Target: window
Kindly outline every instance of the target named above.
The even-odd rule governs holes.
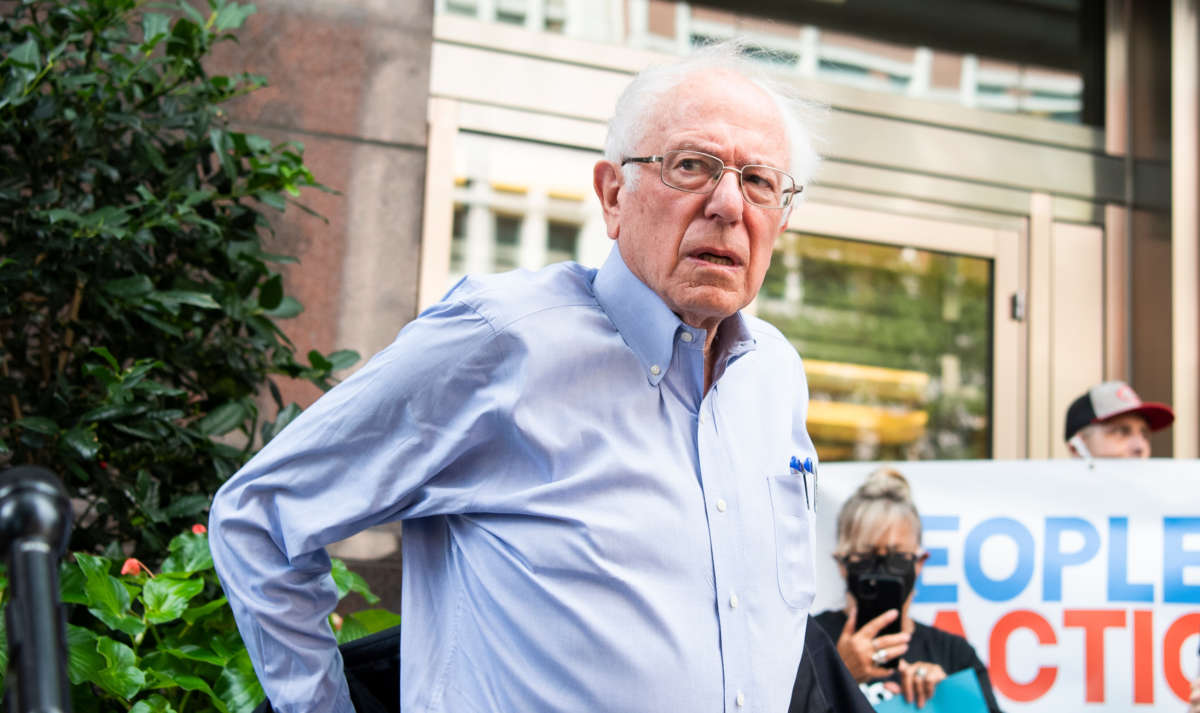
[[[573,223],[552,220],[548,222],[546,264],[573,260],[577,259],[577,251],[580,227]]]
[[[519,238],[522,220],[520,216],[501,213],[494,213],[494,241],[493,270],[497,272],[511,270],[517,267],[518,263]]]
[[[450,272],[454,274],[461,274],[465,272],[465,266],[467,231],[467,220],[468,210],[467,206],[457,203],[454,207],[452,228],[451,245]]]
[[[758,315],[773,323],[790,339],[804,359],[810,390],[809,429],[822,460],[990,458],[991,331],[992,271],[989,259],[790,232],[781,238],[758,301]]]

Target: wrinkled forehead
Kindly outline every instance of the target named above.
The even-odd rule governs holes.
[[[789,151],[786,128],[779,107],[764,89],[742,75],[726,70],[692,73],[659,98],[650,113],[646,131],[641,142],[643,150],[661,151],[668,142],[693,143],[702,148],[705,141],[720,145],[723,149],[751,156],[754,161],[779,165],[787,162]]]

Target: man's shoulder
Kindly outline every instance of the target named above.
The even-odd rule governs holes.
[[[502,273],[466,276],[447,293],[442,302],[457,303],[469,308],[485,320],[497,331],[506,330],[515,323],[534,314],[551,313],[564,308],[579,307],[595,307],[597,303],[592,291],[592,281],[596,270],[571,262],[555,263],[536,271],[520,269]]]

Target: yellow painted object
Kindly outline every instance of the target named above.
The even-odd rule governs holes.
[[[929,416],[925,411],[895,407],[875,406],[829,401],[810,401],[807,424],[810,435],[814,441],[825,442],[852,443],[863,441],[874,442],[883,445],[892,445],[912,443],[924,435]]]
[[[843,362],[834,362],[815,360],[805,360],[805,370],[810,391],[836,394],[865,393],[878,400],[908,404],[921,404],[925,402],[925,395],[930,377],[925,372],[862,365]]]

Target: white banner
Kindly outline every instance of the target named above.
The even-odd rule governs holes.
[[[911,615],[919,621],[963,634],[988,666],[999,703],[1006,712],[1070,713],[1076,711],[1186,711],[1191,679],[1200,674],[1200,461],[1159,459],[1150,461],[1108,460],[902,462],[893,465],[908,478],[924,526],[923,545],[930,554],[918,583]],[[817,563],[818,593],[813,612],[844,606],[844,584],[832,559],[837,514],[841,504],[879,463],[830,463],[819,470]]]

